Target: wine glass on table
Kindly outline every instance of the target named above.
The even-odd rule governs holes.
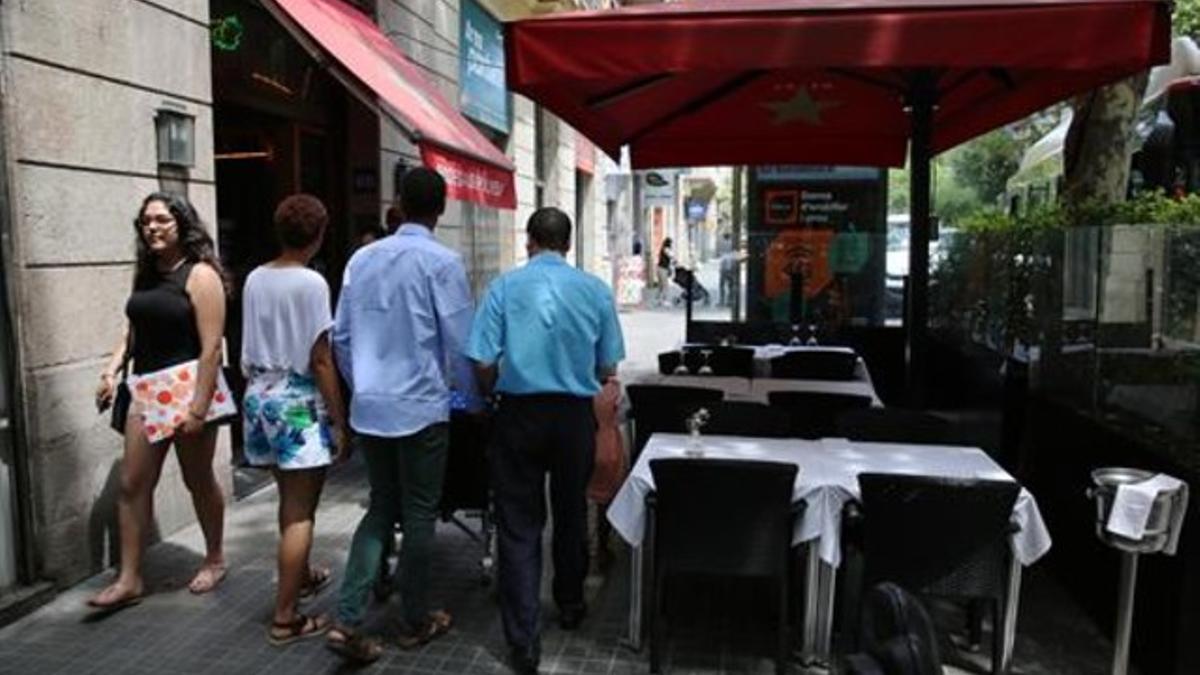
[[[797,324],[791,324],[791,338],[789,341],[789,346],[800,346],[802,343],[799,336],[800,326]]]

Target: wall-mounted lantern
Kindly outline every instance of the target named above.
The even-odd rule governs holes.
[[[160,166],[185,167],[194,167],[195,151],[195,116],[173,109],[160,107],[155,118],[157,141],[158,162]]]

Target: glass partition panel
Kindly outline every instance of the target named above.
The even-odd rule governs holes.
[[[1119,225],[1038,230],[1018,228],[959,233],[943,251],[931,272],[930,330],[940,341],[967,353],[985,352],[1028,367],[1030,387],[1036,394],[1092,415],[1106,425],[1124,428],[1150,441],[1181,463],[1200,464],[1200,225]]]

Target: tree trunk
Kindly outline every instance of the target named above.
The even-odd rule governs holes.
[[[1147,72],[1101,88],[1075,98],[1072,103],[1074,115],[1064,146],[1064,182],[1062,194],[1063,204],[1068,207],[1077,206],[1089,201],[1109,203],[1123,201],[1126,195],[1130,168],[1130,158],[1134,150],[1134,126],[1148,79]]]

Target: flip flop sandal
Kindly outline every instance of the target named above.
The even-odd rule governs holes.
[[[401,649],[410,650],[424,645],[448,632],[453,624],[452,617],[444,611],[436,611],[430,613],[427,621],[421,626],[416,629],[401,634],[397,639],[397,644]]]
[[[273,622],[268,632],[268,642],[277,647],[283,646],[299,640],[315,637],[325,633],[331,628],[331,622],[323,617],[311,617],[298,612],[294,620],[282,623]],[[276,631],[287,631],[281,634]]]
[[[348,661],[360,664],[368,664],[378,660],[383,653],[383,645],[378,639],[369,637],[357,632],[352,632],[347,629],[334,626],[326,640],[326,647]],[[343,637],[334,637],[339,634]]]
[[[299,600],[307,600],[314,597],[329,584],[332,578],[332,571],[327,567],[319,567],[310,569],[308,581],[301,588],[299,595]]]
[[[99,603],[90,598],[87,602],[87,605],[92,608],[101,612],[113,612],[140,604],[144,600],[144,595],[139,594],[127,596],[116,601],[108,603]]]

